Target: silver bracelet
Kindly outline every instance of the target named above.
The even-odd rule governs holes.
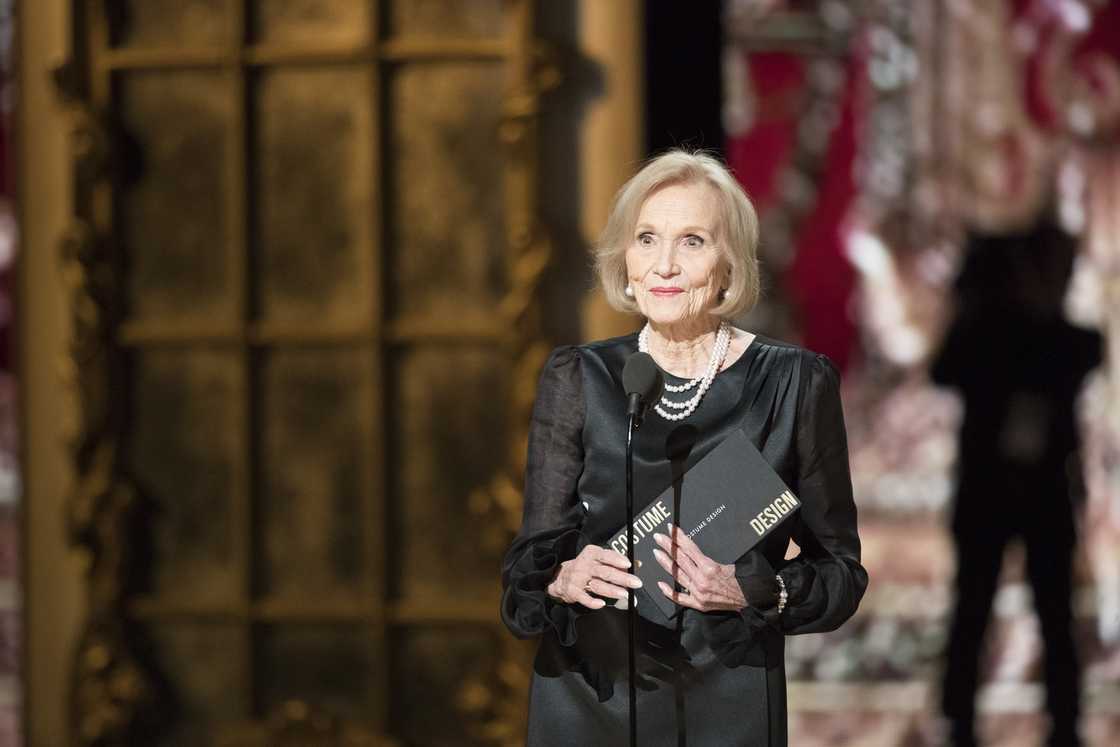
[[[788,599],[788,595],[785,583],[780,575],[776,574],[775,576],[779,586],[779,593],[777,605],[777,613],[781,614],[787,603]]]

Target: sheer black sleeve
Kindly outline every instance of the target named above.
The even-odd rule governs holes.
[[[815,355],[814,360],[801,362],[807,369],[798,407],[796,443],[798,470],[797,484],[792,486],[802,503],[792,536],[801,554],[775,570],[760,553],[749,553],[735,570],[750,606],[743,611],[749,623],[770,625],[789,635],[834,630],[855,613],[869,580],[860,560],[861,547],[857,531],[857,513],[853,498],[846,437],[837,370],[824,355]],[[775,604],[779,587],[773,575],[776,570],[784,582],[789,600],[780,615]]]
[[[860,561],[861,548],[857,530],[857,511],[854,502],[850,475],[846,433],[840,397],[838,371],[824,355],[817,355],[810,366],[805,396],[801,399],[797,439],[799,472],[797,493],[802,503],[793,538],[800,548],[800,554],[779,571],[788,592],[788,603],[780,618],[782,630],[788,634],[833,631],[854,614],[867,587],[868,576]]]
[[[778,666],[783,658],[782,634],[798,634],[834,630],[854,613],[867,586],[867,574],[860,562],[860,543],[856,529],[856,514],[849,471],[846,434],[840,398],[838,372],[826,357],[805,352],[791,373],[798,381],[793,444],[796,455],[796,473],[790,486],[802,502],[792,532],[801,552],[796,558],[773,565],[757,547],[735,562],[735,574],[748,605],[742,611],[707,613],[704,618],[710,645],[728,665]],[[776,576],[780,575],[789,596],[781,614],[776,609],[781,588]]]
[[[501,618],[514,635],[524,639],[554,630],[563,645],[572,645],[576,639],[575,621],[583,608],[577,605],[567,605],[548,596],[546,589],[554,577],[560,563],[575,557],[587,543],[580,530],[584,513],[577,498],[577,483],[583,468],[582,430],[584,421],[584,408],[579,351],[573,347],[561,347],[552,353],[541,374],[529,430],[522,527],[503,560]]]

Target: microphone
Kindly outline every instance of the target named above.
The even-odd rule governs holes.
[[[628,398],[627,414],[634,419],[635,424],[640,423],[648,407],[661,396],[664,381],[661,371],[648,353],[638,352],[631,355],[626,361],[622,374],[623,386]]]
[[[661,396],[663,385],[663,377],[659,368],[648,353],[636,352],[627,359],[622,374],[623,386],[628,398],[625,474],[627,525],[627,556],[632,570],[637,568],[634,555],[633,442],[633,436],[650,404]],[[627,588],[629,725],[630,747],[637,747],[637,722],[636,655],[637,621],[634,590]]]

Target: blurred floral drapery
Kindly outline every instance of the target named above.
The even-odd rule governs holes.
[[[749,324],[828,354],[845,369],[845,395],[864,554],[873,582],[858,618],[825,640],[790,639],[788,649],[793,737],[798,744],[835,743],[858,729],[865,744],[921,744],[936,741],[937,683],[953,567],[944,514],[952,492],[960,404],[954,393],[930,386],[925,369],[951,313],[951,290],[969,228],[997,232],[1023,228],[1045,213],[1054,213],[1082,245],[1066,303],[1070,320],[1117,340],[1120,302],[1120,3],[1071,0],[966,0],[962,2],[731,0],[725,3],[724,112],[728,160],[762,211],[767,298]],[[1086,737],[1103,740],[1120,725],[1120,508],[1120,372],[1115,343],[1109,360],[1087,380],[1082,397],[1083,462],[1089,489],[1074,604],[1086,685]],[[1039,639],[1019,558],[1013,550],[996,603],[982,704],[993,743],[1018,745],[1041,729],[1033,714],[1041,706]]]

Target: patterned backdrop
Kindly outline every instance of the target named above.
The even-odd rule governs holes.
[[[747,323],[826,353],[843,367],[854,482],[871,585],[857,618],[832,635],[791,638],[788,647],[792,744],[931,745],[939,740],[938,693],[954,569],[947,520],[962,405],[954,391],[933,387],[926,371],[950,312],[950,289],[961,262],[966,227],[996,232],[1024,228],[1046,211],[1056,212],[1067,230],[1079,236],[1080,249],[1066,304],[1068,318],[1116,340],[1120,315],[1120,4],[1069,0],[969,0],[915,4],[899,0],[869,0],[863,3],[732,0],[725,4],[724,115],[729,162],[762,210],[768,298]],[[1115,344],[1109,361],[1090,376],[1082,394],[1081,420],[1089,495],[1076,558],[1074,612],[1085,683],[1083,732],[1092,744],[1114,744],[1120,729],[1120,395]],[[1039,634],[1022,568],[1022,548],[1012,545],[1004,565],[983,667],[987,683],[980,693],[981,729],[993,745],[1033,744],[1044,732]]]

